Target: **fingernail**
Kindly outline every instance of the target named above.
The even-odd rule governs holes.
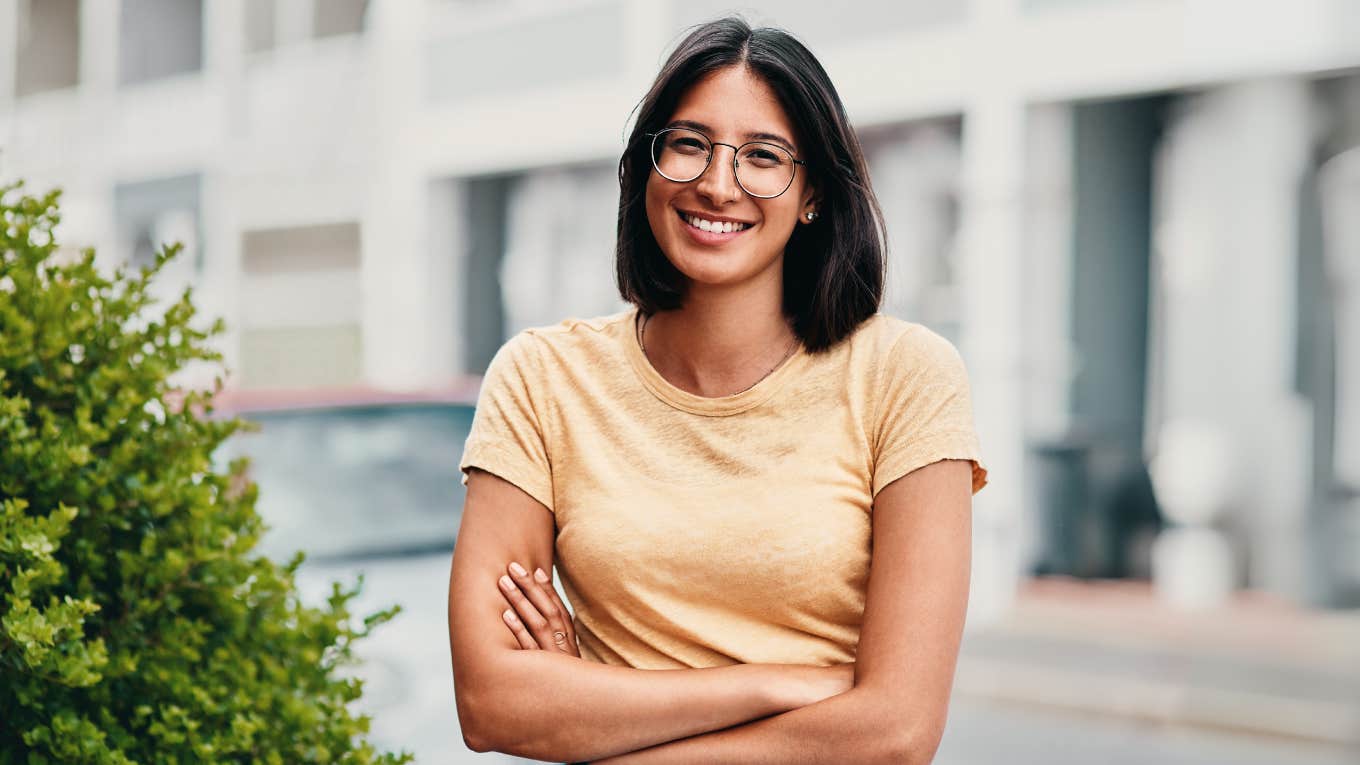
[[[514,589],[514,583],[508,576],[502,575],[499,580],[500,585],[507,589]]]
[[[518,622],[518,619],[513,610],[507,609],[503,614],[503,618],[508,622],[514,624]]]
[[[518,576],[522,576],[526,575],[526,571],[521,565],[516,562],[512,562],[510,565],[510,569]]]
[[[536,568],[535,573],[535,577],[539,582],[547,584],[550,580],[549,576],[546,574],[542,568]]]

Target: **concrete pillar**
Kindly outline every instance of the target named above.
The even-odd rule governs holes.
[[[1221,483],[1223,495],[1207,503],[1221,506],[1241,532],[1236,551],[1237,583],[1296,597],[1302,596],[1305,512],[1309,458],[1308,411],[1304,400],[1294,392],[1296,295],[1297,191],[1310,147],[1309,91],[1306,81],[1281,79],[1236,83],[1184,101],[1173,114],[1158,161],[1154,222],[1156,282],[1152,285],[1156,333],[1152,342],[1158,376],[1150,388],[1150,443],[1164,431],[1211,430],[1226,444],[1228,480]]]
[[[275,43],[277,47],[284,47],[311,39],[313,32],[316,0],[276,0],[275,11]]]
[[[234,86],[239,90],[244,68],[245,50],[245,5],[235,0],[206,0],[204,7],[204,75],[210,87]]]
[[[241,264],[241,236],[238,211],[235,204],[235,176],[247,152],[248,103],[245,79],[245,41],[246,5],[238,0],[206,0],[204,8],[204,83],[216,99],[222,142],[218,150],[205,155],[201,186],[200,211],[205,259],[197,280],[202,286],[196,293],[203,316],[225,318],[228,330],[217,339],[216,347],[224,356],[223,363],[229,373],[240,373],[242,314],[240,303]]]
[[[116,87],[119,65],[118,49],[119,45],[121,2],[82,2],[80,10],[80,52],[79,61],[81,90],[88,94],[111,95]]]
[[[968,365],[980,445],[992,474],[991,484],[974,499],[974,569],[969,624],[977,627],[1002,616],[1013,602],[1023,569],[1019,544],[1025,486],[1024,469],[1021,312],[1022,202],[1025,115],[1017,84],[1005,69],[994,67],[996,51],[1007,49],[1019,11],[1017,0],[972,0],[971,14],[976,24],[975,49],[967,58],[978,71],[967,80],[977,85],[969,97],[963,120],[959,256],[961,295],[960,351]]]
[[[999,616],[1010,606],[1023,571],[1020,547],[1025,480],[1024,469],[1021,297],[1022,217],[1020,187],[1022,177],[1024,121],[1023,105],[1017,100],[997,94],[971,104],[965,114],[963,132],[963,186],[959,248],[962,318],[958,346],[969,367],[976,424],[982,449],[993,475],[990,486],[974,499],[974,589],[970,607],[978,624]]]
[[[428,356],[430,326],[429,257],[426,235],[427,187],[417,139],[423,67],[424,27],[422,22],[426,4],[391,0],[375,0],[369,11],[370,66],[373,73],[373,113],[376,119],[372,169],[362,221],[361,258],[362,375],[366,382],[395,389],[408,389],[428,384],[433,373]]]
[[[73,163],[78,173],[71,182],[68,195],[76,204],[89,236],[98,245],[97,260],[102,267],[113,267],[117,262],[116,237],[112,206],[105,201],[111,199],[116,181],[107,127],[113,121],[119,67],[120,18],[121,2],[81,2],[79,16],[79,122],[82,138],[74,148],[78,154]]]

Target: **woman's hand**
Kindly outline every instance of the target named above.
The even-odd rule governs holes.
[[[508,574],[499,579],[501,593],[512,607],[503,612],[503,620],[517,640],[521,649],[536,649],[551,650],[580,658],[576,635],[570,614],[557,595],[550,576],[540,568],[531,575],[515,561],[507,567]]]

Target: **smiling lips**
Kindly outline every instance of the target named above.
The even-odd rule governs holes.
[[[716,221],[703,218],[699,216],[677,211],[680,217],[686,224],[692,235],[702,232],[709,236],[697,237],[702,241],[712,241],[715,237],[720,237],[720,241],[730,239],[735,235],[751,227],[752,224],[740,222],[726,221]]]

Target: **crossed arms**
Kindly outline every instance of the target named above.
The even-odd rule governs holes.
[[[928,763],[934,757],[944,726],[966,609],[971,551],[971,467],[968,461],[942,460],[913,471],[883,488],[874,500],[872,566],[851,688],[837,693],[836,668],[757,664],[685,670],[641,670],[586,662],[558,650],[525,650],[501,618],[507,602],[496,583],[512,559],[529,568],[551,570],[554,520],[548,510],[512,484],[484,471],[473,470],[450,578],[449,624],[458,715],[467,745],[477,751],[498,751],[543,760],[613,763]]]

